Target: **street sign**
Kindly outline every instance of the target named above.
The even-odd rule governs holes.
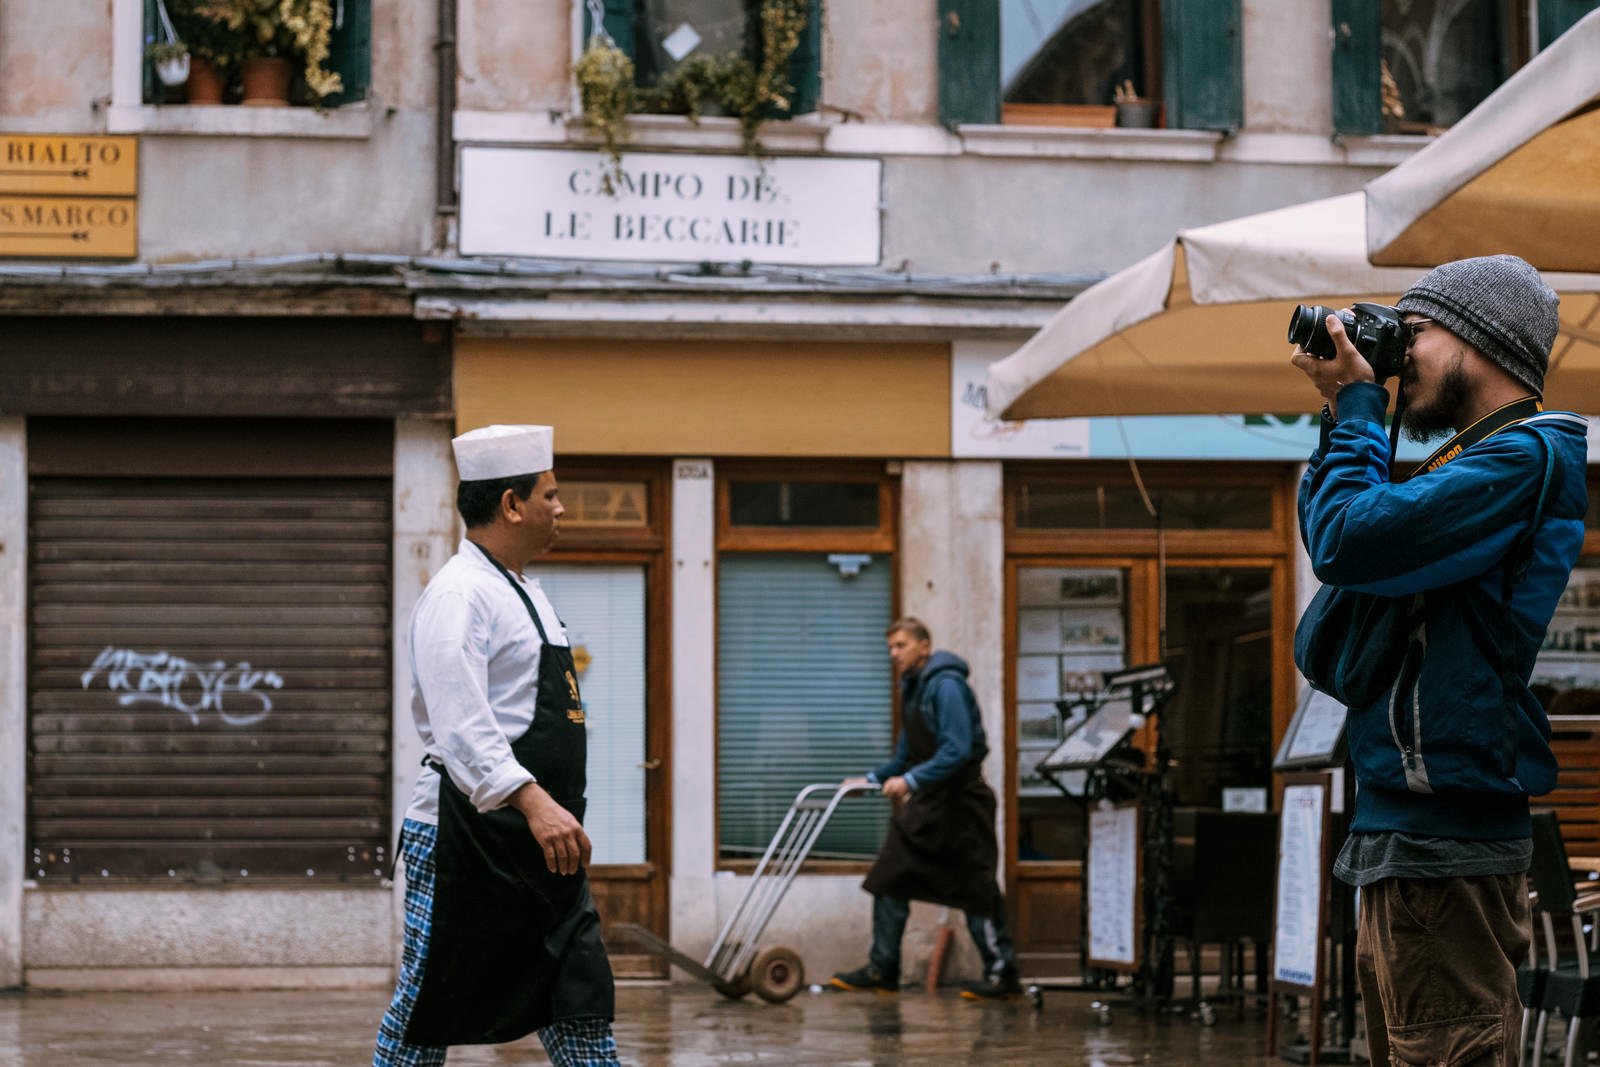
[[[0,258],[11,257],[62,259],[72,258],[131,259],[137,256],[137,201],[133,198],[0,196]]]
[[[137,137],[46,134],[0,134],[0,194],[91,196],[133,196],[137,195]]]

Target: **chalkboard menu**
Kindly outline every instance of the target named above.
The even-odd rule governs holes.
[[[1126,971],[1137,970],[1141,909],[1139,905],[1141,872],[1139,812],[1136,804],[1098,807],[1090,813],[1086,879],[1086,897],[1088,937],[1088,960],[1091,965]]]

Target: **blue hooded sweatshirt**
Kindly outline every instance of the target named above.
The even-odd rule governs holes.
[[[915,793],[947,780],[969,764],[983,760],[988,750],[977,701],[967,682],[969,670],[966,662],[949,652],[935,650],[920,670],[902,675],[902,714],[908,719],[918,715],[939,741],[935,754],[912,767],[908,730],[901,730],[893,757],[867,775],[876,784],[900,774]]]
[[[1358,785],[1354,832],[1392,831],[1460,839],[1509,840],[1531,835],[1528,798],[1548,792],[1555,784],[1556,764],[1549,747],[1549,719],[1527,684],[1548,625],[1582,546],[1586,505],[1586,421],[1566,412],[1546,412],[1504,428],[1400,484],[1388,481],[1390,446],[1383,424],[1388,394],[1374,383],[1353,383],[1339,392],[1337,424],[1324,423],[1323,439],[1299,488],[1300,530],[1317,578],[1333,586],[1393,596],[1423,595],[1421,626],[1389,691],[1369,706],[1348,709],[1347,736]],[[1531,523],[1549,452],[1555,460],[1543,516],[1531,540],[1527,571],[1512,588],[1509,610],[1503,602],[1504,560]]]

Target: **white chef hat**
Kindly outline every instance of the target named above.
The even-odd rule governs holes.
[[[500,425],[496,424],[472,430],[453,438],[452,445],[460,479],[464,481],[500,479],[541,473],[553,469],[553,427],[540,425]]]

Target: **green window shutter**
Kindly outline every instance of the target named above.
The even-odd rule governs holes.
[[[150,45],[160,38],[159,19],[156,7],[156,0],[145,0],[143,7],[143,29],[141,41],[141,63],[144,103],[158,103],[164,99],[165,88],[156,76],[153,64],[144,50]]]
[[[1170,0],[1162,5],[1163,76],[1167,125],[1173,128],[1235,131],[1243,125],[1241,0]]]
[[[635,45],[635,17],[637,0],[604,0],[604,28],[620,49],[630,56],[634,55]],[[586,45],[595,32],[588,8],[584,5],[584,28],[583,39]]]
[[[882,635],[890,619],[893,557],[877,555],[854,576],[846,577],[823,553],[723,555],[718,559],[718,623],[717,797],[720,854],[726,858],[760,858],[801,787],[863,774],[892,755],[892,678]],[[882,842],[888,807],[877,799],[853,799],[842,802],[811,854],[815,857],[873,857]]]
[[[1585,15],[1600,5],[1600,0],[1538,0],[1539,49],[1544,49]]]
[[[940,0],[938,7],[940,23],[938,60],[939,76],[939,114],[941,123],[949,128],[963,123],[997,124],[1001,118],[1000,51],[1000,16],[998,0]]]
[[[1332,0],[1333,45],[1332,68],[1332,103],[1333,125],[1336,132],[1348,134],[1375,134],[1382,131],[1381,71],[1382,53],[1382,20],[1380,0]]]
[[[330,44],[330,55],[327,66],[341,75],[343,91],[328,98],[325,103],[330,106],[339,106],[366,99],[370,85],[372,21],[371,0],[342,0],[342,23],[336,23]]]
[[[822,32],[824,14],[822,0],[807,0],[807,20],[798,45],[791,58],[789,73],[789,79],[794,88],[790,115],[808,114],[817,110],[821,92]]]

